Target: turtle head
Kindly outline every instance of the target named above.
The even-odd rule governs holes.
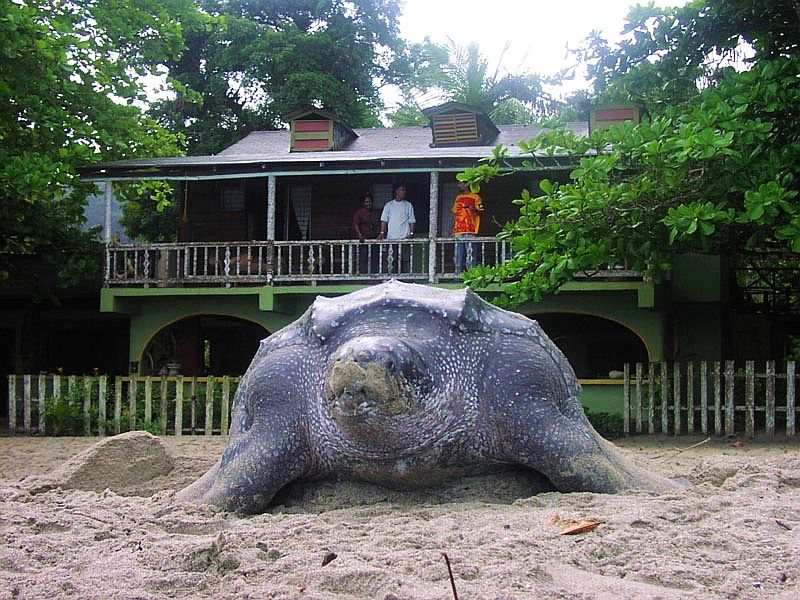
[[[386,435],[385,426],[393,420],[406,420],[423,410],[426,396],[430,391],[431,383],[422,357],[409,340],[386,336],[359,336],[346,341],[332,355],[327,372],[325,398],[330,414],[343,430],[358,437],[369,437]]]

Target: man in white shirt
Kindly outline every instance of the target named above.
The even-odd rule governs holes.
[[[404,240],[413,237],[416,222],[413,205],[406,198],[406,187],[401,184],[395,188],[393,199],[385,204],[381,216],[381,228],[379,239],[398,240]],[[410,260],[411,247],[406,244],[389,244],[382,253],[383,257],[381,261],[387,273],[401,274],[409,271],[411,267]]]
[[[397,240],[405,239],[413,236],[416,222],[413,205],[405,199],[406,193],[406,187],[402,184],[395,188],[394,195],[394,199],[385,204],[381,217],[381,226],[380,239]]]

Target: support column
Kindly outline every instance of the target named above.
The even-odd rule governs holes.
[[[275,241],[275,221],[276,199],[276,175],[269,175],[267,185],[267,240],[271,241]]]
[[[107,244],[111,241],[112,217],[113,186],[111,180],[106,180],[105,184],[105,213],[103,235],[104,233],[104,240]]]
[[[428,259],[429,267],[429,282],[434,284],[437,280],[436,271],[436,247],[437,249],[436,239],[438,236],[438,219],[439,189],[439,171],[433,171],[430,173],[429,212],[429,255]]]

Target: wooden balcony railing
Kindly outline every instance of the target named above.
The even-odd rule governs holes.
[[[237,282],[248,283],[263,283],[271,280],[273,243],[264,241],[247,242],[210,242],[109,245],[106,250],[105,279],[107,286],[123,285],[144,286],[155,285],[168,286],[178,284],[221,284]]]
[[[279,241],[274,243],[274,256],[273,281],[367,280],[383,280],[393,277],[412,280],[429,280],[429,263],[428,259],[430,243],[428,239],[418,238],[400,241],[354,240],[301,241]]]
[[[415,238],[401,241],[373,240],[363,241],[351,240],[205,242],[107,245],[105,261],[105,282],[107,286],[173,286],[290,283],[336,281],[380,281],[395,278],[413,281],[451,281],[460,279],[462,270],[476,265],[495,266],[512,258],[508,242],[491,237],[477,237],[467,241],[454,238]],[[619,270],[619,276],[626,277],[639,275],[629,271]],[[617,271],[603,272],[603,276],[613,276]]]

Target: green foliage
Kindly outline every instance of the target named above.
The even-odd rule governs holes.
[[[0,7],[0,203],[0,254],[5,258],[0,271],[9,270],[9,257],[20,254],[38,254],[58,266],[63,281],[75,284],[77,276],[96,273],[96,236],[82,231],[84,201],[94,186],[78,181],[77,166],[100,160],[179,153],[179,140],[142,113],[133,102],[143,100],[138,78],[155,72],[159,63],[180,53],[183,43],[179,17],[194,8],[190,0],[159,2],[152,0],[106,0],[77,4],[63,0],[32,0],[21,3],[5,2]],[[95,268],[86,270],[89,261]]]
[[[659,107],[650,119],[636,126],[624,124],[580,138],[560,128],[519,145],[530,157],[525,166],[533,170],[549,156],[558,155],[573,160],[570,183],[540,182],[540,192],[523,190],[515,201],[520,208],[520,218],[507,226],[500,236],[510,240],[514,254],[512,261],[496,269],[474,269],[465,277],[470,285],[502,284],[505,293],[499,301],[512,305],[540,299],[543,294],[555,292],[577,272],[590,272],[615,265],[624,265],[656,279],[670,269],[674,254],[690,252],[735,254],[750,251],[800,252],[800,206],[797,201],[800,177],[800,57],[775,55],[773,39],[744,72],[729,67],[713,70],[714,80],[703,87],[670,92],[662,87],[649,100]],[[614,78],[612,72],[599,82],[602,90],[626,91],[628,83],[655,70],[667,78],[679,71],[691,79],[708,66],[701,58],[709,48],[703,40],[695,53],[686,54],[686,46],[698,40],[682,38],[674,49],[669,39],[661,60],[653,60],[649,38],[638,36],[646,42],[626,47],[631,55]],[[492,156],[476,169],[468,170],[462,175],[473,189],[495,176],[503,161]],[[686,10],[703,10],[703,3],[694,2]],[[783,47],[786,52],[796,52],[796,43]],[[653,27],[652,21],[640,21],[639,27]],[[607,53],[622,61],[620,50]],[[749,36],[760,47],[763,38]],[[716,10],[721,10],[717,2],[708,2]]]
[[[282,126],[282,115],[307,105],[331,110],[353,127],[378,126],[379,89],[382,85],[399,81],[406,73],[409,59],[398,33],[399,6],[397,0],[285,0],[235,1],[203,0],[204,13],[184,26],[186,49],[180,56],[166,62],[176,96],[158,103],[152,112],[163,125],[185,134],[192,154],[215,153],[254,129],[275,129]]]
[[[578,59],[582,61],[594,83],[594,91],[599,102],[634,102],[645,106],[650,113],[655,114],[695,97],[700,89],[715,85],[722,77],[727,66],[796,56],[800,47],[800,12],[796,0],[695,0],[680,7],[659,7],[642,4],[631,9],[624,28],[627,37],[617,46],[612,46],[596,32],[588,38],[586,46],[578,52]]]
[[[115,185],[115,193],[122,201],[122,215],[121,222],[129,236],[134,239],[149,242],[169,242],[177,240],[178,214],[178,202],[173,201],[175,190],[169,182],[155,182],[145,181],[141,182],[122,183]]]
[[[45,399],[45,417],[46,431],[47,435],[64,436],[80,435],[84,433],[83,400],[83,392],[76,387],[68,392],[65,397],[49,398]]]
[[[618,439],[624,437],[624,419],[622,415],[604,412],[593,412],[588,409],[583,409],[587,418],[596,431],[603,437],[607,439]]]

